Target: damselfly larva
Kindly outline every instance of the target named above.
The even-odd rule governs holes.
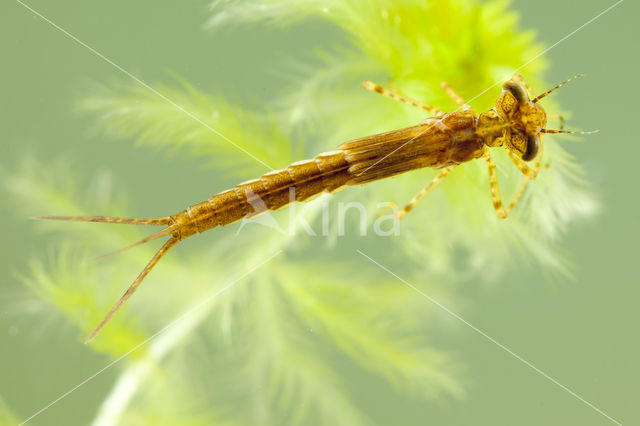
[[[165,226],[162,230],[140,241],[133,246],[165,236],[171,236],[153,257],[123,295],[87,339],[91,340],[135,291],[150,271],[167,251],[183,239],[219,226],[224,226],[256,214],[256,199],[267,210],[276,210],[294,201],[304,201],[323,192],[333,192],[345,186],[363,184],[413,170],[426,167],[441,169],[439,174],[397,214],[400,219],[405,215],[447,175],[460,164],[476,159],[484,159],[488,165],[491,196],[495,211],[501,220],[508,216],[522,195],[528,182],[536,177],[541,169],[542,147],[541,133],[585,133],[546,129],[547,115],[538,102],[552,92],[580,75],[571,78],[532,99],[528,85],[517,75],[504,84],[494,108],[479,115],[447,84],[442,84],[443,89],[460,107],[455,112],[445,113],[432,106],[414,100],[368,81],[364,81],[364,87],[388,97],[423,110],[434,116],[415,126],[353,140],[340,145],[336,151],[323,153],[312,159],[294,163],[285,169],[268,173],[257,179],[245,182],[174,215],[153,219],[109,217],[68,217],[46,216],[39,219]],[[489,148],[503,147],[515,165],[524,175],[522,185],[510,203],[505,208],[501,200],[495,166]],[[536,160],[532,168],[525,163]]]

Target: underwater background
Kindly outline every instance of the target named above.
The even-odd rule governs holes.
[[[272,215],[286,233],[254,224],[216,229],[180,244],[158,265],[124,309],[89,346],[82,341],[157,249],[153,243],[90,265],[90,259],[138,240],[147,230],[109,225],[35,222],[29,217],[50,214],[94,214],[151,217],[169,215],[269,170],[210,131],[193,117],[216,129],[274,169],[334,148],[345,140],[418,123],[425,115],[366,91],[359,84],[368,78],[449,111],[456,108],[437,86],[444,79],[469,100],[615,3],[611,1],[558,2],[446,1],[204,1],[163,4],[155,2],[35,2],[7,2],[0,7],[2,154],[0,158],[2,239],[0,265],[0,425],[20,423],[197,305],[198,309],[28,422],[34,425],[97,425],[464,424],[519,425],[564,424],[599,425],[640,422],[636,401],[639,369],[637,258],[640,233],[637,164],[640,153],[635,134],[640,63],[636,47],[638,3],[624,1],[520,70],[537,94],[577,73],[587,74],[542,101],[546,109],[566,115],[566,129],[601,130],[595,135],[545,138],[545,160],[551,162],[507,221],[497,221],[491,205],[484,162],[462,166],[403,220],[399,236],[375,236],[370,222],[363,237],[352,210],[344,236],[337,235],[338,203],[361,202],[372,223],[379,204],[393,199],[403,205],[432,178],[434,171],[422,170],[294,207],[316,229],[316,237],[296,228],[287,209]],[[522,177],[499,155],[501,186],[508,199]],[[471,102],[478,112],[491,107],[499,92],[499,84]],[[555,383],[472,328],[469,323],[552,378]],[[410,283],[465,320],[466,324],[405,284]],[[132,75],[192,114],[193,118],[133,79]],[[35,14],[34,10],[79,39],[80,44]],[[322,235],[324,209],[329,210],[328,236]],[[360,253],[366,254],[402,279],[388,273]]]

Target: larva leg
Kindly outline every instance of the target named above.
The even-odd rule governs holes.
[[[436,108],[413,99],[402,95],[393,90],[389,89],[377,84],[367,80],[363,82],[363,87],[374,92],[382,95],[389,98],[422,110],[434,115],[440,115],[444,113]]]
[[[514,164],[528,179],[532,180],[536,178],[541,170],[542,154],[543,150],[543,146],[541,144],[540,150],[538,154],[537,159],[533,168],[528,166],[523,160],[516,155],[511,152],[508,152],[510,158]]]
[[[511,202],[505,209],[504,207],[501,198],[495,164],[489,152],[484,157],[488,165],[489,178],[491,195],[493,205],[499,219],[506,219],[521,198],[528,183],[532,178],[525,173],[522,184]],[[539,170],[535,170],[536,176]]]
[[[451,167],[444,168],[437,176],[432,179],[432,181],[415,196],[413,198],[404,208],[396,213],[396,218],[401,219],[405,216],[414,208],[416,204],[432,191],[450,172],[454,170],[455,166],[449,166]],[[390,202],[390,206],[395,210],[393,211],[397,210],[394,202]]]
[[[441,87],[450,98],[459,105],[465,110],[473,110],[471,106],[467,104],[465,100],[450,86],[445,82],[441,82]]]

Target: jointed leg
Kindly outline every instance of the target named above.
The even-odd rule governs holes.
[[[541,169],[541,165],[544,145],[541,144],[539,151],[537,155],[537,159],[533,168],[529,167],[523,160],[509,150],[508,154],[511,160],[522,173],[527,177],[532,180],[536,178]]]
[[[367,80],[363,82],[363,86],[367,89],[382,95],[389,98],[400,102],[420,109],[434,115],[439,115],[444,113],[436,108],[430,105],[428,105],[408,97],[401,95],[395,91],[391,90]]]
[[[501,199],[495,163],[494,162],[489,152],[484,157],[487,162],[488,166],[490,186],[492,200],[494,208],[499,219],[506,219],[520,199],[528,183],[531,179],[526,173],[519,189],[510,204],[505,209]]]
[[[451,99],[466,110],[472,110],[472,107],[466,103],[466,101],[451,87],[445,82],[444,81],[440,83],[442,88]]]
[[[541,169],[541,161],[542,157],[541,152],[538,156],[538,158],[533,168],[529,167],[525,162],[514,154],[510,152],[509,153],[510,158],[516,167],[528,178],[532,180],[536,178]]]
[[[432,191],[450,172],[454,170],[455,166],[450,166],[445,168],[424,188],[401,210],[396,213],[396,218],[401,219],[409,213],[415,206],[418,202]],[[391,204],[394,208],[396,204],[392,202]]]

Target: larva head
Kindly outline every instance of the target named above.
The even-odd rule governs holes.
[[[505,131],[502,137],[502,145],[507,149],[513,152],[525,161],[531,161],[537,156],[541,144],[540,135],[546,124],[546,112],[536,103],[537,99],[531,100],[522,84],[511,79],[503,85],[502,90],[496,104],[496,111],[505,123]]]
[[[547,117],[545,111],[538,105],[539,101],[566,84],[575,79],[582,77],[581,73],[561,83],[532,99],[529,98],[527,91],[522,84],[514,80],[510,80],[503,85],[502,90],[494,109],[484,112],[478,117],[477,132],[483,139],[484,144],[489,147],[502,146],[518,156],[525,161],[530,161],[536,158],[542,147],[542,143],[540,137],[541,133],[552,133],[587,134],[596,133],[597,131],[588,132],[545,129]]]

